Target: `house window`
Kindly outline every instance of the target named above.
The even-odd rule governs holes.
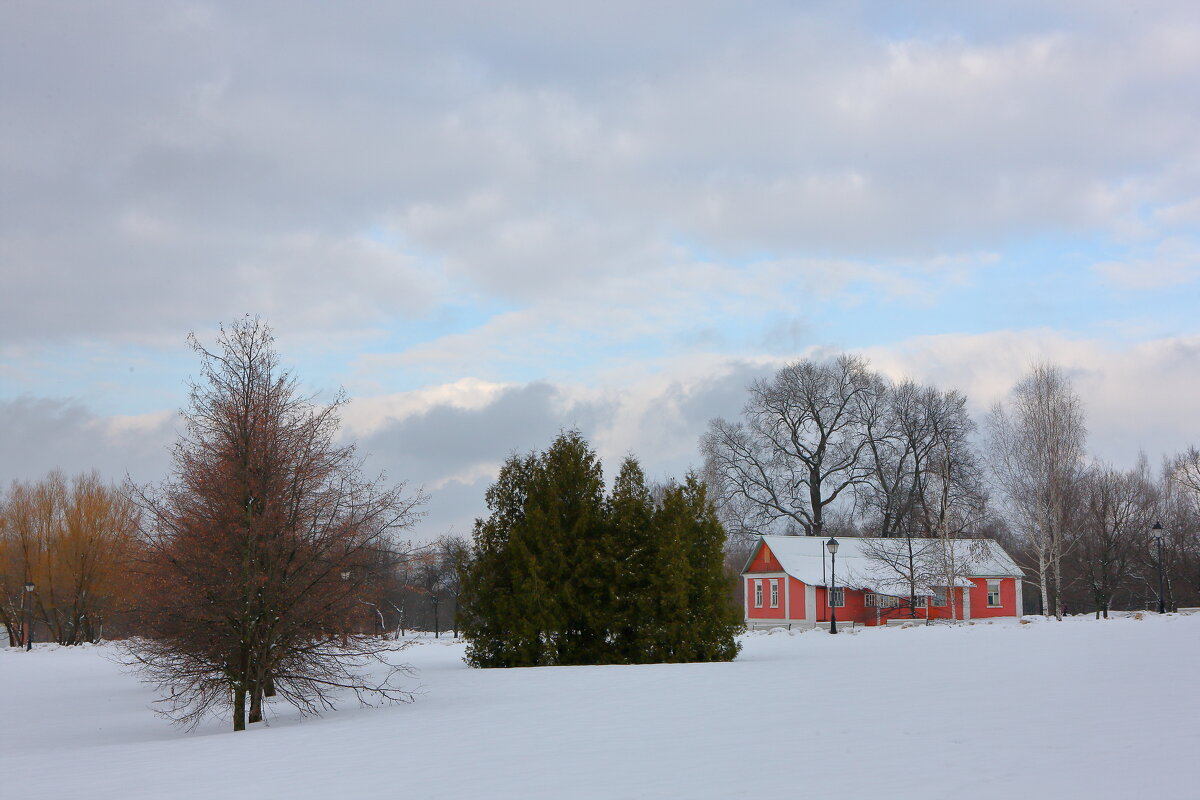
[[[827,595],[828,603],[830,607],[844,607],[844,587],[837,587],[828,590]]]
[[[933,589],[933,606],[943,607],[947,605],[947,591],[945,587],[938,587]]]
[[[899,597],[874,593],[868,593],[865,597],[865,602],[868,607],[881,608],[894,608],[899,606]]]
[[[770,608],[779,608],[779,589],[777,580],[770,580]]]
[[[1000,588],[1000,579],[990,579],[987,581],[988,593],[988,608],[994,608],[1001,607]]]
[[[927,607],[929,598],[923,595],[919,595],[914,598],[904,597],[874,593],[869,593],[865,595],[865,603],[867,607],[871,607],[884,609],[889,608],[897,608],[903,605],[908,606],[911,600],[912,606],[916,608],[923,608]]]
[[[756,580],[754,583],[754,593],[755,599],[754,604],[756,608],[761,608],[763,605],[763,590],[761,581]]]

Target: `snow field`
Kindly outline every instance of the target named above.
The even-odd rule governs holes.
[[[377,798],[713,798],[830,795],[906,798],[1059,798],[1200,797],[1195,759],[1200,750],[1196,667],[1200,662],[1200,616],[1131,618],[858,630],[833,636],[817,631],[749,634],[735,663],[475,670],[462,665],[462,643],[421,638],[397,657],[420,670],[415,703],[363,709],[350,702],[321,718],[300,720],[287,706],[273,705],[269,726],[234,735],[224,720],[211,720],[190,733],[171,726],[147,710],[154,694],[109,660],[113,646],[0,651],[5,701],[0,712],[0,748],[11,795],[29,798]]]

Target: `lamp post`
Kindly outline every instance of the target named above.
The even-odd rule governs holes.
[[[24,636],[27,652],[31,650],[32,646],[32,594],[35,588],[35,584],[31,581],[26,581],[24,585],[25,593],[25,625]]]
[[[1166,613],[1164,569],[1163,566],[1163,547],[1164,529],[1160,522],[1156,521],[1151,528],[1151,537],[1154,541],[1157,547],[1157,562],[1159,582],[1159,590],[1158,594],[1159,604],[1159,614]]]
[[[836,554],[840,545],[835,538],[831,537],[825,544],[826,548],[831,556],[831,586],[829,589],[830,595],[828,599],[830,608],[830,634],[837,634],[835,598],[836,594]]]

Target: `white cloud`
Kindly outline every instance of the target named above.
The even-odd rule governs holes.
[[[870,9],[765,5],[751,13],[723,2],[653,10],[562,11],[535,3],[511,7],[503,27],[483,26],[474,14],[442,7],[346,15],[304,4],[275,8],[181,2],[83,12],[67,26],[55,11],[34,7],[12,15],[1,36],[13,83],[3,111],[8,145],[0,150],[0,180],[16,198],[0,227],[6,262],[0,336],[9,340],[84,335],[159,335],[255,309],[332,331],[426,311],[465,292],[552,303],[582,282],[672,270],[681,239],[726,259],[898,261],[997,249],[1013,238],[1063,229],[1095,235],[1149,236],[1140,210],[1158,207],[1161,220],[1184,220],[1199,187],[1200,28],[1182,3],[1137,16],[1123,6],[1013,7],[1009,23],[945,5],[915,12],[902,34],[873,28]],[[399,252],[362,240],[362,230],[392,230]]]
[[[1181,238],[1169,238],[1159,242],[1150,256],[1126,261],[1107,261],[1095,264],[1092,268],[1103,280],[1119,289],[1132,290],[1158,289],[1195,283],[1200,280],[1200,249],[1193,240]]]

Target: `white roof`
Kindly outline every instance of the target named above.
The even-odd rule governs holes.
[[[845,537],[840,539],[836,560],[838,585],[901,596],[909,595],[907,547],[908,540],[901,538],[885,538]],[[929,594],[933,588],[946,586],[945,567],[939,567],[944,545],[949,545],[956,572],[955,586],[971,586],[966,577],[1024,577],[1024,573],[998,543],[991,539],[958,539],[945,542],[935,539],[911,539],[917,560],[918,588]],[[807,584],[827,586],[831,559],[823,538],[804,536],[760,536],[760,542],[768,546],[785,573]],[[881,555],[895,557],[900,569],[888,565]],[[755,548],[747,567],[760,550],[761,545]]]

